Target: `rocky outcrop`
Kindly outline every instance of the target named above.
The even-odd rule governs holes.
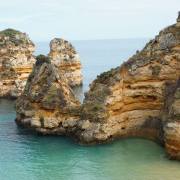
[[[176,82],[180,75],[180,27],[176,24],[162,30],[157,36],[146,45],[144,49],[136,54],[121,66],[108,72],[102,74],[91,84],[89,92],[85,96],[82,113],[82,119],[87,121],[89,125],[87,129],[82,128],[79,136],[82,141],[86,141],[88,135],[88,143],[93,142],[102,142],[114,138],[134,136],[137,137],[143,137],[160,141],[162,123],[160,115],[164,105],[166,84],[168,82]],[[94,128],[95,124],[97,128]]]
[[[38,61],[33,72],[30,76],[23,95],[18,99],[17,106],[17,122],[23,124],[27,124],[36,131],[48,134],[61,134],[70,135],[76,138],[79,142],[89,144],[105,142],[116,138],[127,137],[141,137],[151,139],[159,142],[165,145],[167,151],[170,157],[174,159],[179,159],[180,153],[179,139],[180,133],[179,114],[180,104],[179,99],[180,57],[180,34],[179,17],[177,23],[164,29],[157,36],[146,45],[142,51],[138,52],[126,62],[120,66],[107,72],[101,74],[91,83],[89,91],[85,95],[84,103],[80,106],[76,99],[75,99],[67,82],[65,82],[63,77],[56,75],[59,71],[50,63],[44,63],[40,65]],[[50,92],[56,87],[53,94]]]
[[[56,67],[50,62],[49,58],[41,55],[37,57],[37,60],[32,72],[29,77],[24,91],[17,101],[16,106],[17,112],[17,116],[16,120],[18,124],[28,127],[44,134],[61,134],[68,133],[68,131],[71,131],[76,122],[79,118],[79,108],[80,104],[78,100],[76,100],[70,88],[67,83],[66,79],[61,75]]]
[[[67,41],[62,39],[56,38],[50,42],[50,51],[49,56],[51,59],[52,63],[53,63],[58,66],[59,71],[67,78],[68,82],[68,84],[72,87],[79,85],[82,85],[82,80],[81,65],[79,56],[75,49],[70,42]]]
[[[177,83],[168,86],[167,89],[167,95],[166,97],[164,110],[162,115],[162,119],[164,124],[164,141],[166,150],[168,154],[171,159],[176,159],[180,160],[180,79]]]
[[[33,43],[26,34],[12,29],[7,29],[5,30],[0,32],[0,97],[6,97],[15,98],[20,95],[23,90],[26,83],[26,81],[32,69],[35,60],[32,54],[34,52],[35,48],[35,47]]]

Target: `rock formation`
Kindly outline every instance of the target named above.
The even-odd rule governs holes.
[[[79,108],[80,104],[75,98],[70,88],[67,83],[66,79],[62,76],[52,62],[51,63],[48,57],[42,55],[37,57],[37,60],[32,72],[29,77],[24,91],[17,101],[16,106],[17,112],[17,116],[16,120],[18,124],[34,129],[39,132],[46,134],[63,134],[68,132],[68,127],[72,128],[74,124],[75,124],[79,117]]]
[[[23,90],[26,83],[26,81],[29,75],[32,70],[32,67],[35,61],[35,60],[32,54],[34,52],[35,48],[34,44],[33,43],[26,34],[12,29],[7,29],[5,30],[0,32],[0,97],[9,97],[11,98],[19,96]]]
[[[17,107],[17,121],[24,125],[26,121],[33,128],[38,131],[50,134],[61,134],[70,135],[76,138],[82,143],[92,144],[93,143],[100,143],[123,137],[143,137],[157,141],[164,145],[170,157],[174,159],[180,159],[180,126],[179,122],[180,104],[179,88],[180,68],[180,34],[179,17],[177,23],[164,29],[152,40],[146,45],[142,51],[138,52],[126,62],[120,66],[107,72],[101,74],[94,80],[90,86],[90,90],[85,94],[85,98],[83,104],[79,106],[66,82],[60,77],[57,78],[57,72],[51,64],[44,63],[40,66],[36,66],[29,78],[27,85],[23,94],[18,100]],[[51,89],[55,82],[55,93],[52,97]],[[47,103],[46,99],[51,102]]]
[[[167,88],[166,98],[164,108],[162,115],[162,119],[164,124],[164,141],[166,150],[169,155],[170,158],[172,159],[176,159],[180,160],[180,79],[174,84],[168,85]]]
[[[146,45],[144,49],[136,54],[121,66],[108,72],[102,74],[91,84],[89,92],[86,94],[82,110],[82,119],[86,119],[89,125],[87,129],[82,128],[83,130],[79,135],[81,140],[86,141],[88,135],[88,142],[100,142],[119,137],[127,137],[132,136],[139,137],[143,137],[156,140],[161,140],[161,128],[162,124],[160,115],[163,108],[165,99],[166,99],[165,92],[167,82],[175,83],[180,75],[180,27],[175,24],[162,30],[157,36]],[[97,128],[94,128],[95,124]]]
[[[76,51],[72,44],[65,40],[57,38],[54,38],[50,43],[50,51],[49,56],[54,64],[58,66],[59,71],[66,77],[70,86],[72,87],[83,84],[82,83],[82,80],[81,65],[79,56]]]

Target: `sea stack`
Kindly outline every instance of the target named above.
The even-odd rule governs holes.
[[[71,131],[77,120],[79,120],[79,115],[80,103],[75,97],[72,91],[63,75],[59,73],[59,71],[56,66],[52,63],[48,57],[41,55],[37,56],[37,60],[32,72],[29,77],[24,91],[20,97],[17,100],[16,106],[17,114],[16,122],[21,125],[42,133],[43,134],[66,134]]]
[[[29,38],[27,34],[21,32],[13,29],[7,29],[3,31],[0,31],[0,97],[17,98],[22,92],[25,86],[27,78],[32,70],[33,64],[35,63],[35,59],[33,55],[32,55],[35,49],[35,45],[33,43]]]
[[[83,77],[82,78],[81,68],[82,68],[79,56],[75,49],[70,42],[67,41],[63,39],[58,38],[54,38],[50,43],[50,51],[49,56],[52,62],[53,63],[57,66],[61,74],[63,74],[66,79],[67,79],[68,83],[71,87],[82,85]]]

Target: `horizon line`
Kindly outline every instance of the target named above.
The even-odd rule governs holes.
[[[145,40],[149,39],[153,39],[149,37],[132,37],[128,38],[111,38],[103,39],[105,38],[100,39],[102,38],[98,39],[73,39],[61,38],[69,41],[99,41],[114,40],[132,40],[143,39],[141,40],[145,39],[143,40],[147,39]],[[39,41],[33,40],[34,42],[39,43],[45,42],[49,42],[53,39],[58,37],[55,37],[50,40],[43,40]]]

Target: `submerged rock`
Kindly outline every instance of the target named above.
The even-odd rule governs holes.
[[[35,49],[35,45],[33,43],[26,34],[16,30],[12,29],[7,29],[3,31],[0,31],[0,97],[4,97],[15,98],[20,95],[24,88],[26,83],[26,81],[29,75],[32,70],[33,64],[35,63],[35,59],[32,55]]]
[[[79,56],[75,49],[70,42],[67,41],[63,39],[58,38],[54,38],[50,43],[50,51],[49,56],[54,64],[57,66],[60,72],[61,73],[67,78],[68,84],[72,87],[80,85],[82,85],[82,81],[83,79],[81,71],[81,64]]]

